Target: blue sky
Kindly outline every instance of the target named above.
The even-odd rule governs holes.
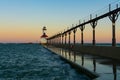
[[[12,17],[16,17],[17,15],[18,19],[20,17],[30,17],[34,16],[39,18],[41,17],[45,19],[46,20],[48,18],[58,19],[61,18],[70,18],[72,19],[74,17],[79,17],[77,16],[81,17],[89,15],[89,14],[102,8],[105,6],[106,6],[110,3],[116,1],[114,0],[91,0],[93,1],[89,0],[0,0],[0,8],[2,16]]]
[[[106,6],[110,3],[116,1],[114,0],[91,0],[93,1],[89,0],[0,0],[0,8],[1,12],[0,10],[1,18],[3,15],[3,18],[7,18],[12,19],[10,18],[15,18],[20,19],[17,21],[21,20],[25,20],[23,19],[28,20],[26,19],[30,20],[30,18],[34,18],[38,20],[39,21],[43,21],[44,26],[45,25],[47,21],[53,21],[53,23],[58,20],[58,22],[60,21],[64,21],[64,20],[68,21],[67,23],[69,24],[69,20],[71,19],[75,20],[82,17],[89,15],[89,14],[102,8],[105,6]]]
[[[109,3],[111,3],[116,1],[118,0],[0,0],[0,29],[4,30],[2,31],[8,30],[9,33],[19,30],[25,30],[26,28],[26,33],[24,34],[29,34],[28,36],[30,36],[30,34],[33,34],[37,37],[39,35],[35,35],[38,34],[40,35],[42,33],[41,29],[44,25],[47,26],[48,30],[48,34],[53,35],[53,34],[65,29],[68,27],[71,27],[72,24],[77,24],[79,19],[83,20],[83,18],[98,10],[102,9],[103,7],[107,7]],[[4,32],[0,34],[4,35],[3,34],[5,35],[5,32]],[[14,29],[12,30],[10,32],[10,29]],[[29,33],[32,32],[33,30],[33,33]],[[34,39],[39,39],[37,38],[36,38]],[[35,41],[33,40],[32,40],[30,41]],[[34,33],[35,32],[37,33]]]

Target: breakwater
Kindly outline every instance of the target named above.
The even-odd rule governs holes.
[[[87,46],[75,45],[71,45],[71,46],[68,44],[64,45],[54,45],[54,46],[66,49],[71,50],[75,52],[81,52],[86,54],[90,54],[100,56],[110,58],[120,60],[120,56],[119,51],[120,53],[120,47],[116,47],[106,46]]]

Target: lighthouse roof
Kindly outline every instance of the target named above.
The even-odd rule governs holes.
[[[45,33],[41,36],[41,38],[45,38],[48,37]]]

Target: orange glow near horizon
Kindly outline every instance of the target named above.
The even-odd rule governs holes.
[[[18,25],[13,25],[7,26],[9,25],[4,25],[4,26],[0,28],[0,43],[3,43],[1,42],[6,43],[25,43],[34,42],[38,42],[36,43],[40,42],[40,38],[42,34],[43,35],[42,31],[42,27],[39,27],[39,26],[35,28],[33,26],[29,25],[24,26],[22,25],[16,26]],[[49,37],[53,35],[54,34],[56,34],[54,33],[58,31],[55,29],[58,29],[53,27],[49,28],[47,26],[47,34]],[[52,30],[56,30],[57,31],[54,31]],[[21,26],[23,27],[20,27]]]
[[[15,28],[2,27],[0,31],[0,42],[6,42],[10,43],[13,42],[11,43],[17,42],[19,43],[24,42],[22,43],[26,42],[24,43],[33,42],[38,42],[40,41],[40,37],[42,34],[42,27],[38,29],[39,28],[25,27],[13,27]],[[111,43],[112,41],[112,31],[111,31],[112,29],[110,28],[105,30],[99,27],[96,27],[96,43]],[[92,43],[92,28],[88,25],[87,25],[84,31],[84,43]],[[51,36],[57,32],[61,31],[56,28],[58,27],[48,27],[47,30],[47,35],[50,37]],[[76,36],[76,42],[80,43],[81,41],[81,33],[80,29],[77,29]],[[120,31],[118,30],[116,30],[116,39],[118,44],[120,41],[120,35],[119,37]],[[73,33],[72,31],[71,38],[71,42],[73,42]],[[68,40],[68,35],[67,38]]]

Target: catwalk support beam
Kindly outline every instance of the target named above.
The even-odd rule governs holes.
[[[63,46],[63,42],[64,34],[62,34],[62,44]]]
[[[116,46],[116,41],[115,28],[115,23],[118,18],[118,17],[120,13],[120,5],[119,7],[117,3],[117,8],[116,8],[112,10],[111,9],[110,5],[109,8],[109,13],[108,11],[105,13],[101,15],[97,16],[93,18],[92,19],[92,15],[90,16],[90,20],[87,21],[79,24],[80,25],[73,26],[75,27],[71,26],[73,27],[67,30],[62,33],[61,32],[62,38],[62,45],[63,43],[64,38],[63,40],[63,37],[65,36],[62,36],[66,34],[70,31],[74,31],[72,30],[76,29],[80,27],[84,27],[83,26],[90,23],[93,29],[93,38],[92,43],[95,47],[96,42],[95,37],[95,28],[97,25],[97,21],[104,18],[109,17],[112,22],[112,46]],[[56,43],[54,42],[54,38],[57,36],[55,35],[51,36],[53,37],[48,38],[48,40],[52,39],[52,43]],[[81,40],[82,38],[81,43],[82,45],[84,42],[83,37],[81,36]],[[83,31],[81,31],[81,34],[82,36],[83,34],[82,35]],[[75,43],[74,41],[73,43]]]
[[[62,36],[60,32],[59,42],[60,40],[59,44],[60,42],[60,46],[62,42],[61,39]]]
[[[95,34],[95,28],[97,25],[97,20],[95,20],[90,23],[93,29],[93,38],[92,43],[94,47],[96,45]],[[92,20],[92,15],[90,15],[90,19]],[[97,15],[96,16],[97,18]]]
[[[74,36],[73,43],[75,47],[76,41],[76,34],[77,28],[73,30]]]
[[[70,39],[71,35],[71,31],[68,32],[69,36],[69,42],[68,40],[69,44],[69,48],[70,47],[71,41]]]
[[[85,25],[81,25],[83,26],[80,26],[81,34],[81,45],[85,44],[84,43],[84,37],[83,32],[85,28]]]
[[[116,44],[116,33],[115,26],[116,20],[117,20],[120,13],[120,12],[115,12],[109,15],[109,19],[111,20],[112,24],[112,46],[114,46],[115,48]],[[109,12],[111,12],[111,5],[109,5]],[[118,8],[118,3],[116,6],[117,10]]]
[[[67,38],[67,33],[65,33],[65,45],[67,44],[67,40],[66,42]]]

